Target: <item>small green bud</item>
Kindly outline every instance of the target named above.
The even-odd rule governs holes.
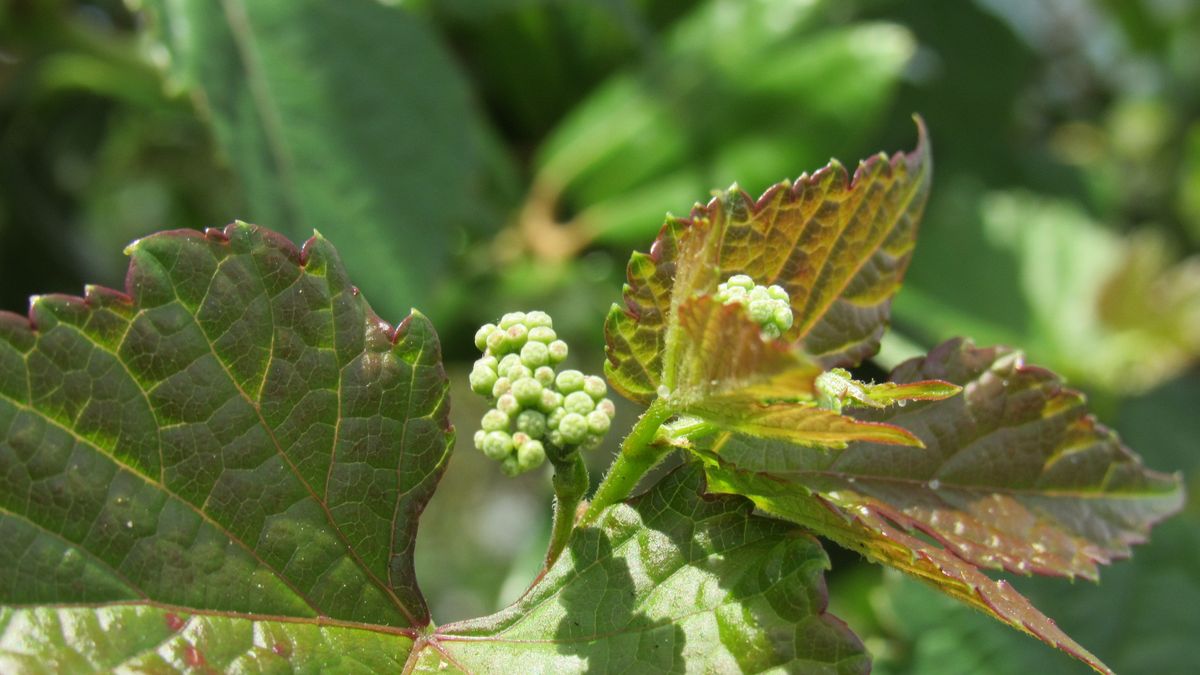
[[[528,328],[532,329],[540,327],[550,328],[553,324],[552,318],[546,312],[534,310],[525,314],[524,323]]]
[[[744,288],[738,287],[733,287],[718,293],[717,299],[724,304],[745,304],[747,297],[747,292]]]
[[[761,331],[761,336],[765,339],[774,339],[778,338],[783,334],[779,327],[772,323],[768,323],[763,325]]]
[[[564,398],[563,408],[569,413],[576,413],[581,415],[585,415],[594,410],[594,400],[584,391],[573,391]]]
[[[541,366],[536,369],[533,374],[534,378],[545,387],[549,387],[553,385],[555,380],[555,371],[550,366]]]
[[[497,330],[497,325],[488,322],[478,329],[474,339],[474,343],[481,352],[485,351],[488,345],[487,340],[490,335]]]
[[[741,288],[744,290],[749,291],[755,287],[755,282],[750,276],[742,274],[731,276],[725,285],[730,288]]]
[[[751,320],[760,325],[766,324],[772,320],[775,307],[773,302],[769,300],[754,300],[749,303],[748,308],[748,313]]]
[[[767,288],[767,293],[770,298],[776,300],[780,300],[786,303],[790,303],[790,298],[786,290],[782,287],[778,285],[772,285]]]
[[[782,330],[787,330],[793,325],[794,316],[790,306],[786,305],[776,308],[771,321]]]
[[[486,354],[475,361],[474,367],[483,367],[497,372],[498,366],[498,362],[496,357],[489,354]]]
[[[586,376],[584,382],[583,389],[595,402],[603,399],[607,392],[607,386],[603,378],[596,376]]]
[[[578,370],[569,369],[561,372],[557,375],[556,381],[556,385],[559,391],[564,394],[568,394],[582,389],[585,381],[584,375]]]
[[[513,379],[509,374],[509,370],[515,366],[521,365],[521,361],[519,355],[515,354],[507,354],[500,359],[497,369],[498,375],[505,377],[509,377],[509,379]]]
[[[522,471],[528,471],[536,468],[542,465],[546,459],[546,455],[544,447],[542,443],[536,440],[528,440],[517,447],[517,457],[519,466]]]
[[[546,414],[550,414],[555,410],[561,408],[564,398],[562,394],[551,389],[547,388],[543,390],[541,401],[538,407],[540,411]]]
[[[492,395],[494,398],[498,398],[510,391],[512,382],[508,377],[499,377],[494,384],[492,388]]]
[[[588,428],[591,433],[602,436],[607,433],[611,425],[611,419],[602,411],[598,410],[594,410],[586,416]]]
[[[597,447],[603,442],[603,435],[597,434],[588,434],[580,445],[580,450],[588,451]]]
[[[597,403],[596,410],[603,412],[611,420],[615,415],[616,410],[614,402],[610,399],[606,398]]]
[[[468,378],[471,389],[476,393],[483,396],[488,396],[491,392],[498,378],[494,370],[484,367],[477,366],[471,372]]]
[[[531,440],[530,436],[523,432],[518,431],[518,432],[512,434],[512,440],[514,448],[518,448],[519,449],[521,445]]]
[[[567,414],[567,411],[562,407],[558,407],[548,414],[547,419],[547,428],[554,430],[558,429],[561,421]],[[556,443],[556,445],[562,445],[557,443]]]
[[[533,371],[523,364],[519,363],[516,365],[511,367],[506,375],[515,383],[518,380],[533,377]]]
[[[494,460],[502,460],[509,456],[513,448],[512,439],[510,435],[502,431],[492,431],[487,433],[483,441],[483,451],[485,455]]]
[[[535,439],[540,439],[545,435],[547,428],[547,423],[546,416],[542,413],[535,410],[523,410],[516,418],[516,425],[517,429]]]
[[[769,295],[765,287],[759,286],[755,286],[748,291],[748,298],[750,302],[770,300]]]
[[[526,314],[523,312],[510,312],[512,313],[507,313],[502,316],[499,323],[499,328],[504,329],[508,329],[515,325],[522,323],[526,320]]]
[[[485,431],[506,431],[509,425],[510,419],[509,415],[498,409],[490,409],[484,415],[481,420],[481,428]]]
[[[562,435],[563,439],[569,444],[578,444],[584,441],[588,433],[587,421],[583,415],[576,413],[567,413],[559,423],[558,430]]]
[[[556,430],[555,430],[548,433],[546,437],[547,441],[552,445],[559,448],[564,448],[567,444],[561,432]]]
[[[520,466],[518,458],[515,454],[510,454],[501,462],[501,469],[504,474],[509,477],[514,477],[518,475],[522,472]]]
[[[482,429],[475,431],[473,440],[474,442],[474,446],[479,450],[483,450],[484,441],[486,437],[486,431]]]
[[[522,324],[516,324],[505,330],[505,348],[507,352],[518,352],[526,343],[528,336],[528,329]]]
[[[487,337],[486,342],[487,349],[494,354],[502,353],[507,338],[505,330],[495,330]]]
[[[538,326],[530,329],[528,337],[530,341],[535,341],[548,345],[557,339],[557,334],[553,329],[547,326]]]
[[[567,344],[561,340],[555,340],[548,345],[551,364],[557,364],[566,359],[569,351]]]
[[[550,359],[548,347],[544,343],[533,341],[529,341],[521,348],[520,355],[521,362],[528,368],[536,368],[544,366],[549,363]]]
[[[515,415],[520,411],[521,407],[515,396],[511,392],[502,395],[497,398],[496,409],[511,417]]]
[[[544,387],[537,380],[532,377],[524,377],[514,381],[512,387],[511,393],[522,406],[534,406],[539,405]]]

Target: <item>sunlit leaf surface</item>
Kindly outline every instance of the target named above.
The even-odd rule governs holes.
[[[783,338],[823,366],[854,365],[875,351],[886,324],[891,298],[898,287],[912,252],[918,220],[929,189],[931,167],[928,143],[922,126],[920,141],[913,153],[874,157],[860,164],[853,178],[836,162],[812,175],[774,186],[756,200],[735,188],[694,209],[688,218],[669,218],[648,254],[635,253],[629,264],[623,306],[614,306],[606,323],[609,362],[605,365],[612,385],[634,401],[648,402],[656,396],[660,385],[670,390],[695,383],[677,380],[689,353],[680,308],[697,296],[714,292],[718,284],[735,274],[747,274],[760,284],[779,284],[788,291],[796,322]]]
[[[605,511],[595,526],[578,531],[565,554],[517,603],[492,617],[443,626],[437,635],[418,645],[417,671],[513,672],[778,672],[864,673],[870,663],[861,644],[839,620],[825,614],[826,597],[823,574],[829,562],[816,540],[780,522],[751,516],[751,503],[738,497],[702,497],[702,472],[695,465],[677,470],[641,496]]]
[[[9,612],[4,645],[28,643],[24,628],[59,621],[118,625],[138,617],[203,614],[196,622],[249,637],[259,627],[213,617],[223,613],[249,613],[268,630],[303,630],[265,625],[274,622],[376,626],[379,631],[410,631],[430,621],[411,568],[417,520],[445,465],[451,442],[438,340],[428,320],[415,312],[394,328],[378,318],[348,280],[334,249],[318,235],[299,249],[272,232],[237,223],[221,231],[163,233],[132,244],[126,294],[91,286],[84,297],[44,296],[33,299],[29,318],[0,312],[0,540],[0,602],[11,607],[52,604],[59,610]],[[95,610],[68,609],[78,604],[99,605]],[[112,630],[114,646],[126,631]],[[117,646],[112,658],[129,656]],[[141,604],[138,611],[113,605]]]
[[[904,407],[858,412],[859,417],[892,423],[914,432],[925,448],[855,442],[838,454],[773,440],[764,440],[726,432],[705,440],[701,449],[710,459],[710,479],[716,489],[750,495],[762,509],[803,524],[877,560],[920,576],[947,592],[1096,665],[1098,661],[1072,641],[1004,582],[992,582],[978,566],[1018,572],[1096,578],[1098,565],[1129,554],[1129,546],[1145,539],[1151,524],[1180,508],[1183,496],[1178,478],[1151,471],[1086,411],[1081,394],[1068,389],[1049,371],[1024,365],[1021,354],[1000,348],[980,349],[958,339],[939,346],[927,357],[902,364],[892,375],[899,383],[938,378],[964,386],[962,395],[941,401],[913,402]]]

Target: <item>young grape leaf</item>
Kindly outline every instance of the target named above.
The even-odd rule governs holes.
[[[887,320],[891,296],[897,289],[911,255],[916,228],[930,185],[931,163],[925,129],[918,120],[920,140],[914,152],[875,156],[860,164],[852,179],[837,161],[814,174],[771,187],[757,201],[735,188],[694,209],[688,218],[669,217],[648,254],[635,253],[630,260],[623,307],[614,305],[605,324],[608,347],[607,375],[615,388],[634,401],[648,403],[658,396],[658,387],[692,389],[704,382],[695,378],[679,382],[681,372],[700,372],[683,359],[713,356],[690,348],[680,309],[697,297],[715,292],[718,284],[735,274],[747,274],[760,284],[779,284],[788,292],[796,321],[782,338],[823,367],[857,364],[876,351]]]
[[[752,504],[741,497],[705,497],[702,470],[695,463],[676,470],[642,495],[605,511],[594,526],[577,530],[565,554],[518,602],[491,617],[447,625],[417,643],[410,665],[416,671],[507,672],[682,672],[762,672],[772,670],[795,672],[866,673],[870,661],[861,644],[841,622],[825,613],[826,598],[823,574],[829,562],[816,540],[781,522],[752,516]]]
[[[1034,607],[1007,582],[993,580],[972,564],[910,530],[908,523],[896,524],[867,507],[848,513],[769,474],[732,469],[718,460],[707,467],[709,490],[718,493],[738,494],[748,497],[764,512],[801,524],[876,562],[894,567],[925,581],[944,593],[1083,661],[1102,673],[1112,673],[1098,658],[1067,635],[1051,620]]]
[[[351,285],[332,246],[318,235],[299,249],[274,233],[239,222],[220,231],[161,233],[131,244],[127,294],[90,286],[84,297],[34,297],[28,318],[0,312],[0,538],[0,603],[11,606],[54,605],[56,609],[15,609],[7,614],[6,644],[37,659],[73,646],[69,637],[43,646],[28,633],[56,622],[111,632],[112,658],[134,658],[120,640],[141,640],[136,631],[114,629],[144,620],[193,625],[206,641],[220,631],[245,637],[265,631],[320,636],[329,645],[309,645],[324,657],[336,658],[334,625],[411,635],[430,620],[411,565],[418,518],[446,463],[453,440],[437,337],[427,319],[415,311],[394,328],[382,321]],[[164,648],[187,650],[194,641],[165,636]],[[213,648],[231,655],[234,645]]]
[[[925,448],[855,442],[837,455],[789,443],[726,432],[701,441],[700,450],[710,463],[710,479],[717,489],[751,496],[762,509],[801,523],[879,561],[913,573],[953,595],[1098,666],[1098,662],[1070,640],[1006,584],[991,581],[976,566],[1019,572],[1097,578],[1097,564],[1128,555],[1130,545],[1144,540],[1152,524],[1180,508],[1184,497],[1178,478],[1147,470],[1138,458],[1086,412],[1082,395],[1066,388],[1052,372],[1025,365],[1020,353],[1001,348],[981,349],[955,339],[897,368],[891,379],[901,384],[934,377],[964,386],[962,396],[881,410],[855,411],[856,416],[871,421],[886,421],[914,432]]]

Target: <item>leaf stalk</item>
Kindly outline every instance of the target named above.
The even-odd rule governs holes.
[[[662,398],[654,400],[622,443],[621,450],[605,477],[597,489],[587,510],[579,522],[580,526],[592,525],[603,510],[627,498],[645,474],[656,465],[672,450],[672,446],[655,444],[660,426],[675,413]]]

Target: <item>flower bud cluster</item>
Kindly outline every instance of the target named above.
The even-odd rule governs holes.
[[[548,451],[557,456],[598,446],[609,429],[615,410],[613,402],[606,397],[607,385],[601,377],[587,376],[576,370],[555,371],[569,353],[566,343],[558,339],[548,314],[539,311],[506,313],[497,325],[489,323],[480,328],[475,337],[475,346],[484,353],[475,363],[469,379],[472,390],[489,399],[494,406],[485,413],[474,439],[476,447],[489,457],[502,463],[505,474],[514,475],[537,468],[545,461]]]
[[[779,337],[792,326],[793,316],[789,296],[785,289],[778,285],[764,286],[755,284],[752,278],[746,275],[734,275],[727,281],[719,285],[714,299],[726,305],[739,304],[746,308],[748,316],[761,327],[763,338],[774,339]]]

